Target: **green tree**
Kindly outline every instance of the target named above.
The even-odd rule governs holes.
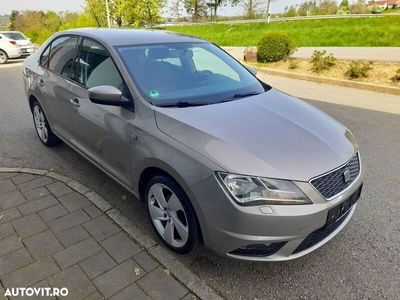
[[[236,6],[234,5],[240,4],[244,9],[244,16],[249,19],[252,19],[257,18],[258,15],[262,13],[262,12],[265,8],[265,0],[231,0],[231,5]]]
[[[308,1],[300,4],[297,11],[297,14],[301,16],[316,15],[317,5],[316,1]]]
[[[110,17],[115,24],[120,27],[125,24],[136,26],[147,23],[148,24],[152,24],[158,20],[163,0],[109,0]],[[85,10],[96,22],[100,26],[106,26],[107,24],[106,6],[105,1],[93,0],[85,0]]]
[[[206,5],[211,9],[211,13],[210,15],[212,20],[213,16],[215,19],[217,16],[217,12],[218,8],[227,3],[227,0],[212,0],[206,3]]]
[[[340,4],[338,8],[338,9],[337,13],[340,14],[348,14],[350,9],[349,6],[349,1],[347,0],[343,0]]]
[[[59,30],[64,30],[76,28],[89,27],[95,27],[98,25],[95,21],[92,17],[92,16],[86,13],[78,14],[80,13],[66,13],[63,17],[63,23],[60,27]]]
[[[337,13],[338,9],[338,8],[337,4],[335,0],[321,0],[319,3],[317,10],[317,15],[332,15]]]
[[[285,17],[293,17],[297,16],[297,12],[298,13],[295,6],[293,5],[289,6],[291,7],[285,7],[285,11],[283,15]]]
[[[195,22],[199,21],[203,17],[207,16],[207,6],[204,0],[185,0],[184,5],[187,12],[188,13],[192,16],[192,20]]]
[[[358,0],[358,1],[350,5],[349,10],[351,14],[362,14],[367,13],[369,12],[367,6],[365,2],[365,0]]]
[[[15,27],[15,23],[17,18],[19,14],[19,11],[15,10],[12,10],[11,14],[10,15],[9,22],[10,22],[8,27],[9,27],[10,30],[16,30]]]
[[[85,12],[93,18],[93,19],[96,23],[98,27],[107,26],[107,22],[106,9],[105,1],[93,0],[85,0]]]

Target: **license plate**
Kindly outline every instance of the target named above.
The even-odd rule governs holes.
[[[359,198],[361,194],[362,186],[359,186],[361,187],[346,200],[340,204],[330,209],[328,213],[327,220],[327,225],[331,224],[337,221],[347,213],[350,209],[357,201]]]
[[[33,53],[34,51],[34,49],[27,49],[28,54],[29,53]]]

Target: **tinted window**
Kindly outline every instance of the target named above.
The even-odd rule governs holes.
[[[73,62],[75,54],[76,46],[78,41],[78,37],[68,36],[58,38],[52,42],[50,53],[49,64],[48,68],[54,72],[62,75],[68,78],[74,78]]]
[[[91,40],[84,39],[80,52],[78,68],[78,76],[77,81],[88,88],[104,85],[110,85],[115,87],[122,91],[123,95],[128,98],[129,93],[128,92],[125,84],[118,70],[108,52],[102,45]]]

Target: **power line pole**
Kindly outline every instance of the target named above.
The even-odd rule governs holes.
[[[105,0],[106,2],[106,10],[107,16],[108,28],[111,28],[110,11],[109,13],[109,0]]]
[[[266,13],[267,23],[270,23],[270,11],[269,13],[270,9],[270,4],[271,0],[267,0],[267,6]]]

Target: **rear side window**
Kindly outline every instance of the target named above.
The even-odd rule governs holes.
[[[15,40],[25,40],[27,39],[22,33],[18,32],[3,32],[3,35],[10,39]]]
[[[116,87],[123,93],[124,97],[129,98],[129,93],[125,83],[108,51],[100,44],[94,41],[85,38],[82,44],[78,61],[78,76],[77,81],[88,88],[104,85],[108,85]]]
[[[63,36],[65,37],[60,37],[53,41],[51,45],[48,67],[51,71],[72,79],[74,78],[74,72],[73,63],[75,55],[77,43],[78,41],[78,37],[72,36]]]

